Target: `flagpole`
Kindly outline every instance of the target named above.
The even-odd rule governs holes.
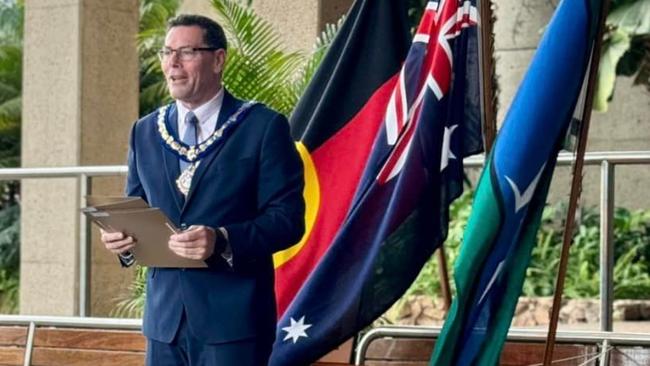
[[[494,19],[491,4],[492,6],[492,0],[479,0],[480,4],[480,21],[479,25],[480,33],[479,59],[481,60],[481,66],[480,70],[481,76],[481,103],[483,118],[483,131],[485,152],[486,156],[490,152],[494,142],[496,134],[496,99],[494,91],[494,85],[495,66],[493,61],[494,49],[494,44],[493,29]]]
[[[440,280],[441,290],[444,301],[444,310],[447,311],[451,308],[451,294],[450,283],[446,258],[446,255],[444,249],[444,242],[437,251],[438,260],[439,266]]]
[[[582,172],[593,103],[593,97],[595,90],[595,82],[598,71],[606,19],[609,8],[610,0],[604,0],[601,6],[601,11],[590,64],[585,101],[582,113],[583,118],[580,128],[577,150],[577,154],[573,169],[569,206],[567,212],[558,274],[554,296],[548,334],[546,342],[543,365],[548,366],[552,365],[552,359],[555,343],[559,315],[568,263],[568,257],[574,229],[576,208],[582,185]]]

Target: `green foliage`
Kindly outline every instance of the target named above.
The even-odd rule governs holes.
[[[614,283],[615,298],[622,299],[650,298],[650,211],[640,211],[632,212],[624,208],[616,208],[614,218],[614,246],[615,250]],[[599,296],[599,284],[600,268],[599,261],[600,249],[599,214],[593,209],[582,209],[581,218],[574,237],[570,253],[568,270],[565,285],[565,294],[567,298],[593,298]],[[545,210],[542,227],[538,236],[538,244],[533,251],[533,257],[527,273],[527,279],[522,292],[528,296],[549,296],[553,294],[561,245],[563,220],[565,216],[565,208],[560,207],[549,207]]]
[[[116,306],[113,310],[110,315],[114,317],[127,318],[139,318],[143,316],[143,313],[145,301],[147,268],[140,266],[136,266],[134,281],[129,286],[129,291],[128,295],[118,299]]]
[[[225,87],[237,97],[247,100],[255,100],[263,103],[285,115],[290,114],[316,69],[335,34],[338,27],[329,25],[322,34],[311,53],[307,55],[301,52],[288,52],[283,46],[278,35],[270,24],[255,13],[252,8],[233,0],[212,0],[212,6],[216,10],[219,21],[229,37],[229,46],[223,81]]]
[[[18,310],[18,293],[19,271],[19,209],[18,205],[13,205],[0,210],[0,313],[16,313]]]
[[[140,10],[139,32],[137,36],[137,44],[140,61],[140,114],[145,115],[151,112],[161,105],[170,102],[171,99],[167,91],[166,85],[157,53],[164,43],[167,21],[175,15],[180,5],[180,0],[140,0]]]
[[[616,299],[650,299],[650,210],[633,212],[623,208],[616,208],[614,218],[614,241],[615,255],[614,278],[614,291]],[[594,298],[599,296],[599,278],[600,272],[599,257],[600,249],[599,214],[594,208],[582,208],[570,253],[568,269],[564,292],[566,298]],[[563,227],[567,209],[561,205],[544,209],[541,227],[537,237],[537,244],[533,250],[531,261],[523,288],[523,296],[551,296],[554,291],[560,256]],[[459,246],[471,209],[471,193],[466,191],[452,206],[449,234],[445,247],[446,254],[449,263],[453,264],[458,254]],[[424,268],[406,295],[422,294],[432,296],[440,296],[439,274],[436,257],[434,255]],[[449,265],[450,277],[453,281],[453,266]]]
[[[24,8],[22,2],[8,1],[10,2],[0,2],[0,147],[0,168],[19,166],[20,144],[21,102],[22,70],[22,36]]]
[[[22,46],[24,6],[22,1],[10,1],[0,2],[0,168],[20,166],[21,88],[22,84]],[[0,182],[0,249],[0,313],[17,313],[18,307],[19,255],[19,207],[16,202],[18,187],[16,182]]]
[[[19,281],[16,275],[4,269],[0,269],[0,314],[18,314],[18,299]]]
[[[606,21],[608,27],[604,40],[594,101],[594,109],[603,112],[607,111],[608,103],[613,97],[616,75],[623,75],[632,76],[636,74],[635,84],[645,84],[650,90],[650,0],[612,0],[611,9]]]
[[[447,239],[444,244],[445,255],[447,260],[452,290],[454,292],[453,279],[453,266],[459,253],[465,227],[470,216],[473,193],[471,190],[466,190],[458,199],[454,201],[450,207],[450,219]],[[437,255],[434,255],[425,265],[417,278],[402,298],[406,298],[412,295],[417,295],[440,296],[441,292],[440,276]]]

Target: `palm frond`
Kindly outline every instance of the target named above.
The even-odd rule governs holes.
[[[287,52],[282,45],[279,37],[270,24],[256,14],[251,8],[231,0],[213,0],[212,4],[216,11],[221,24],[229,37],[230,45],[223,80],[225,86],[235,95],[241,98],[257,100],[284,114],[289,114],[295,105],[297,98],[293,86],[299,77],[297,70],[301,70],[306,61],[305,56],[299,52]]]
[[[20,91],[22,79],[22,46],[18,44],[4,44],[0,46],[0,82],[5,88],[10,88],[16,90],[16,95]],[[3,101],[3,95],[0,93],[0,101]]]
[[[0,104],[0,129],[15,128],[20,128],[21,114],[21,96],[17,96],[13,98],[5,101]]]
[[[141,61],[140,66],[140,96],[139,103],[141,115],[147,114],[155,109],[163,102],[169,101],[170,99],[165,86],[164,78],[158,58],[157,52],[164,42],[166,27],[168,20],[174,16],[178,10],[180,4],[180,0],[142,0],[140,3],[140,15],[139,32],[137,36],[137,44],[139,57]]]
[[[135,278],[129,287],[129,294],[118,298],[115,308],[112,310],[110,315],[114,317],[141,318],[143,314],[144,305],[146,293],[146,285],[147,267],[137,266],[135,273]]]
[[[334,24],[326,24],[325,28],[316,41],[312,53],[298,73],[298,77],[292,86],[291,91],[296,102],[303,93],[313,76],[334,39],[345,19],[345,14]]]

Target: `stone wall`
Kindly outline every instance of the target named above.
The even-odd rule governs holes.
[[[408,298],[399,303],[384,316],[384,322],[403,325],[443,325],[446,314],[443,299],[421,295],[417,295]],[[512,326],[523,327],[534,327],[549,324],[553,299],[549,297],[533,298],[521,297],[518,302],[513,319]],[[559,324],[597,324],[600,320],[600,303],[598,299],[572,299],[563,301],[559,316]],[[648,321],[648,328],[650,328],[650,300],[615,300],[613,317],[614,321]]]

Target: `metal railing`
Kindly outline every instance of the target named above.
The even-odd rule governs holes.
[[[632,151],[628,152],[588,152],[585,157],[585,165],[601,165],[601,194],[600,201],[601,223],[600,227],[601,247],[601,286],[601,306],[600,327],[603,332],[612,332],[613,280],[613,226],[615,171],[616,166],[637,164],[650,165],[650,151]],[[92,177],[123,175],[127,173],[127,166],[87,166],[85,167],[27,168],[0,169],[0,180],[14,180],[76,177],[79,181],[79,206],[83,205],[84,197],[92,192]],[[78,283],[79,281],[79,316],[84,317],[88,315],[90,301],[89,297],[90,237],[90,228],[84,216],[80,214],[79,236],[80,235]],[[32,324],[53,324],[60,319],[65,322],[72,318],[32,317],[34,318],[0,316],[0,324],[12,319],[19,322],[28,321]],[[588,334],[595,335],[600,341],[616,342],[617,338],[610,333],[579,333],[559,332],[558,338],[580,335],[585,340]],[[484,158],[480,156],[465,159],[465,168],[480,168],[484,162]],[[567,166],[573,164],[573,154],[561,153],[558,159],[558,166]],[[111,321],[119,325],[124,319],[111,319],[101,323],[101,327],[107,327]],[[79,320],[77,324],[95,324],[93,318],[88,318],[88,321]],[[519,333],[511,331],[512,337],[517,337]],[[424,332],[432,330],[425,328],[420,328]],[[641,341],[647,344],[644,337]]]
[[[600,165],[601,169],[600,206],[600,325],[600,331],[613,331],[613,270],[614,266],[613,221],[615,196],[614,192],[615,184],[615,166],[620,165],[650,165],[650,151],[630,151],[628,152],[592,152],[586,153],[584,160],[585,165],[590,166]],[[557,162],[557,166],[570,166],[575,161],[572,153],[560,153]],[[472,157],[464,160],[464,167],[469,168],[482,167],[485,158],[481,157]]]
[[[92,193],[92,178],[122,175],[126,175],[129,169],[125,166],[87,166],[83,167],[63,167],[41,168],[18,168],[0,169],[0,181],[13,180],[35,179],[58,178],[77,178],[79,182],[79,197],[78,202],[81,209],[84,205],[85,197]],[[87,316],[89,312],[90,300],[89,296],[90,290],[90,228],[85,217],[80,212],[79,217],[79,263],[78,280],[79,286],[78,315],[82,317]]]
[[[558,331],[556,337],[557,343],[588,344],[614,346],[621,345],[650,347],[650,334],[630,333],[618,333],[598,331]],[[387,326],[372,329],[362,337],[357,346],[355,357],[355,365],[365,365],[365,356],[371,343],[375,340],[383,338],[426,338],[424,339],[436,338],[440,335],[441,327],[407,326]],[[511,328],[508,333],[507,337],[508,341],[533,342],[544,342],[547,337],[547,330],[541,330],[514,328]]]
[[[32,353],[34,346],[34,337],[37,326],[45,326],[65,328],[95,328],[108,329],[131,330],[140,330],[142,326],[142,319],[136,319],[99,318],[83,317],[38,316],[26,316],[0,315],[0,325],[21,326],[28,326],[23,362],[23,366],[30,366]]]

